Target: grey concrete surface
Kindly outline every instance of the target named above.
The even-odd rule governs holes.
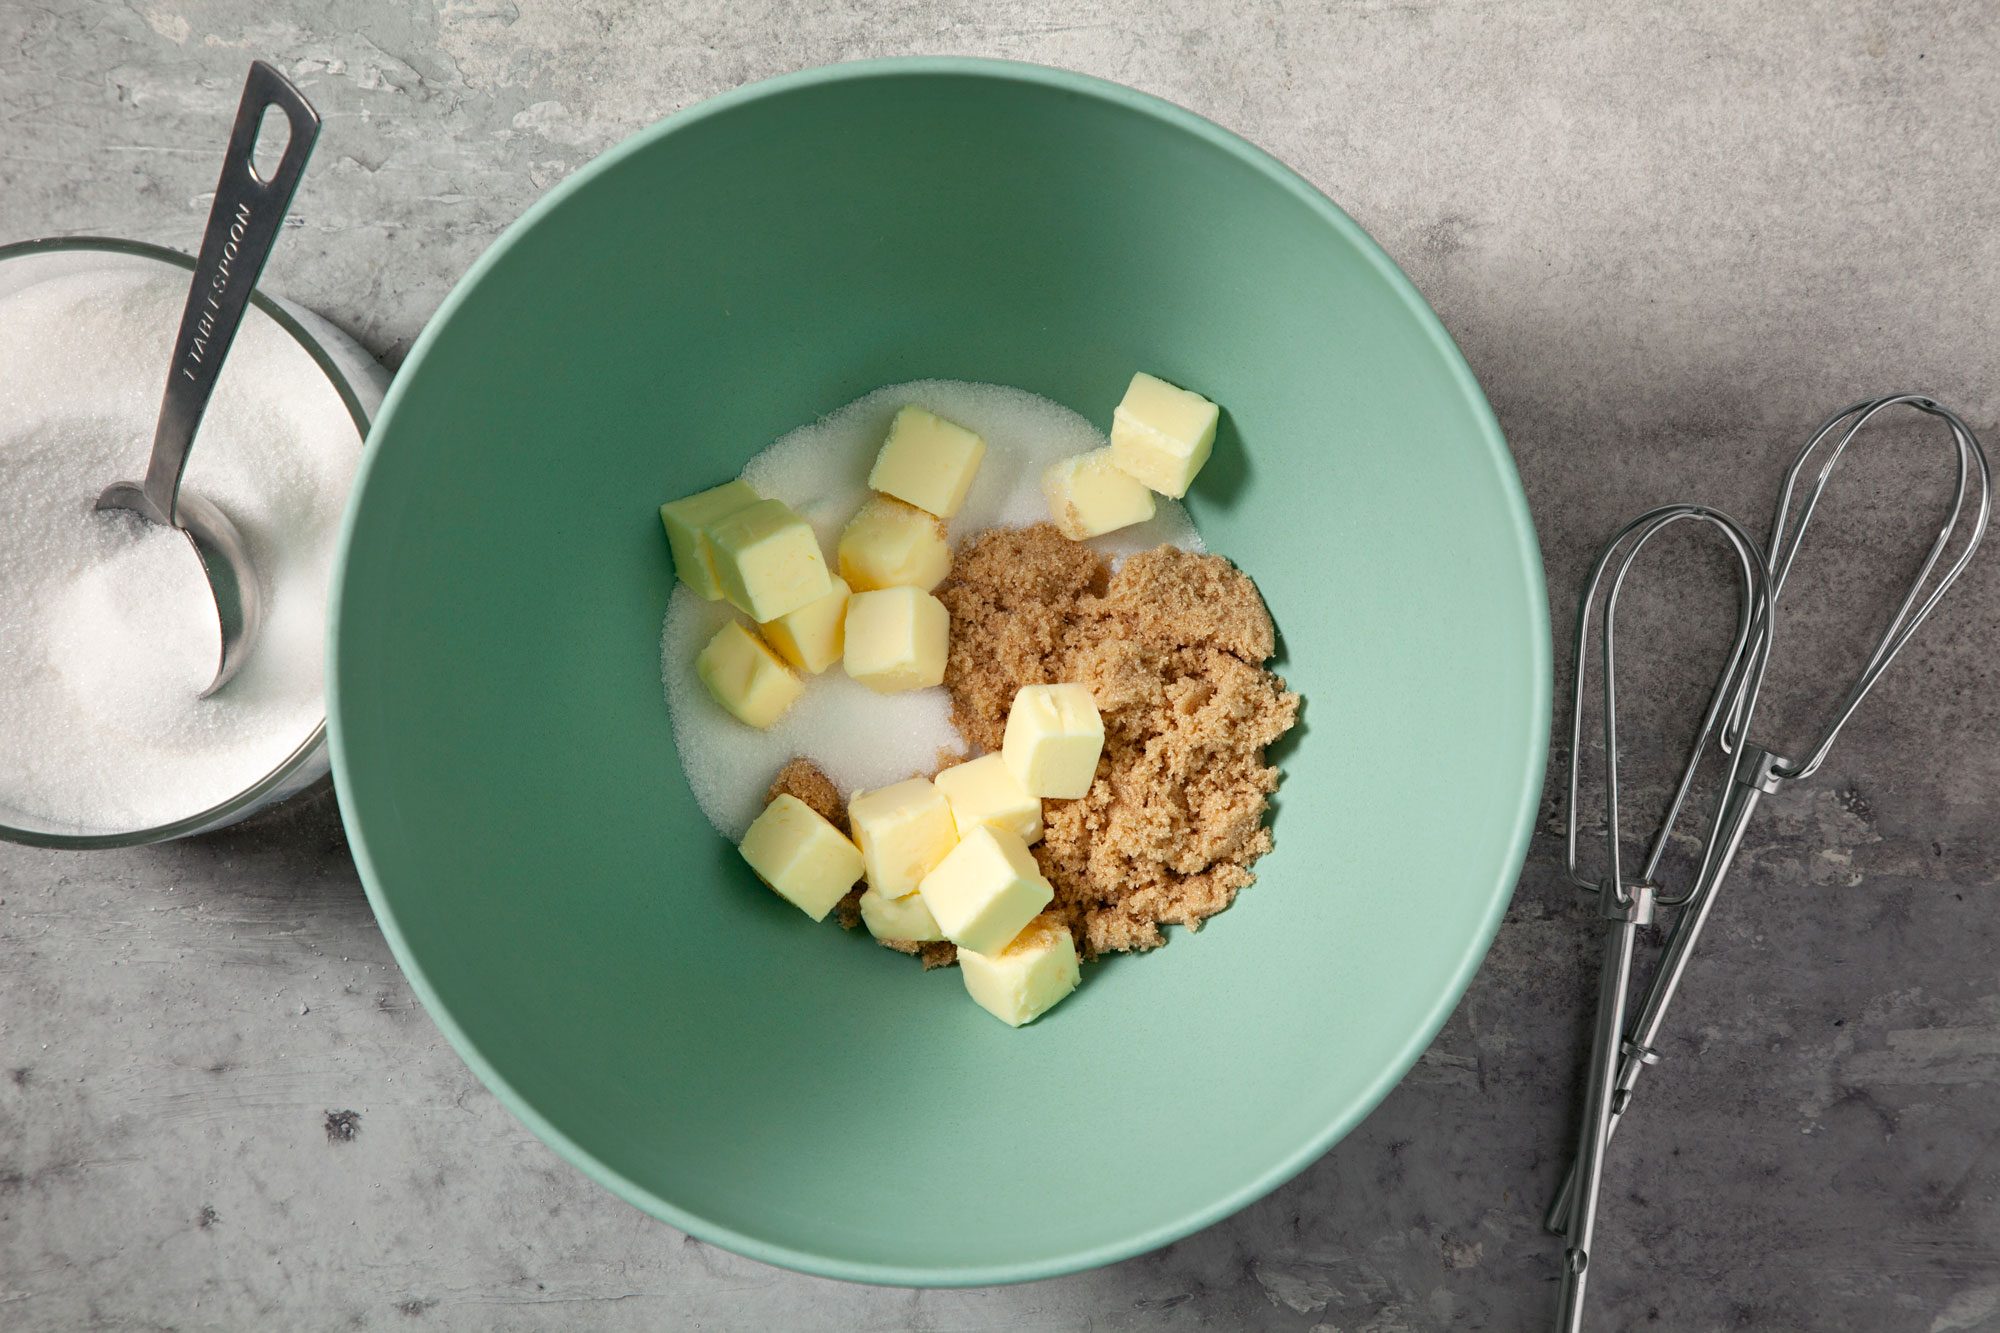
[[[1500,411],[1539,521],[1559,620],[1593,547],[1624,517],[1671,497],[1704,496],[1762,525],[1782,463],[1814,420],[1850,398],[1896,386],[1931,390],[2000,442],[2000,22],[1990,4],[1386,0],[1333,4],[1025,0],[697,4],[634,0],[0,1],[0,237],[99,232],[191,245],[247,57],[273,58],[305,84],[328,124],[268,284],[328,313],[395,364],[458,274],[528,202],[623,134],[756,76],[883,53],[983,53],[1075,67],[1165,95],[1244,133],[1301,169],[1373,231],[1436,304]],[[1552,1307],[1557,1246],[1536,1225],[1570,1130],[1596,932],[1585,907],[1559,885],[1546,822],[1492,956],[1430,1052],[1361,1130],[1268,1200],[1176,1246],[1105,1270],[1011,1289],[922,1293],[854,1287],[776,1272],[688,1239],[599,1192],[515,1123],[457,1061],[415,1003],[373,924],[324,792],[236,831],[165,849],[83,856],[0,849],[0,1327],[1505,1330],[1540,1326]],[[1695,966],[1659,1072],[1613,1153],[1596,1286],[1602,1328],[1948,1330],[2000,1329],[2000,678],[2000,552],[1992,552],[1870,703],[1815,784],[1771,803]],[[1890,446],[1863,459],[1794,595],[1787,652],[1769,693],[1776,734],[1797,735],[1915,549],[1908,523],[1936,493],[1933,450]],[[1697,692],[1700,612],[1722,604],[1685,573],[1638,590],[1633,621],[1664,631],[1626,673],[1634,738],[1682,725]],[[1657,791],[1665,739],[1635,758]]]

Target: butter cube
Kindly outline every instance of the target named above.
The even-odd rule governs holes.
[[[853,593],[848,602],[845,625],[844,664],[848,675],[879,693],[892,693],[939,685],[943,679],[949,638],[949,615],[943,604],[929,593],[910,586]]]
[[[951,553],[942,522],[924,511],[883,495],[869,499],[844,528],[836,549],[839,571],[856,592],[899,586],[913,587],[928,591],[944,578],[951,564]]]
[[[1143,372],[1135,374],[1114,416],[1109,445],[1119,466],[1156,492],[1177,498],[1184,496],[1193,479],[1211,456],[1219,415],[1216,403]]]
[[[1091,786],[1104,738],[1102,721],[1088,688],[1080,683],[1022,686],[1011,704],[1001,752],[1008,768],[1027,791],[1039,797],[1070,799],[1084,796]]]
[[[823,919],[863,874],[863,859],[858,849],[829,822],[793,795],[782,794],[773,799],[747,830],[739,850],[760,879],[817,922]]]
[[[931,782],[922,778],[914,778],[882,788],[854,794],[849,803],[849,822],[863,857],[868,886],[879,895],[894,900],[915,892],[926,874],[952,850],[958,839],[947,801]]]
[[[897,498],[942,518],[951,518],[962,506],[985,452],[984,440],[975,433],[913,404],[900,408],[867,480],[872,489]]]
[[[713,555],[718,584],[728,601],[760,623],[772,621],[828,594],[832,584],[813,529],[778,500],[759,500],[711,524],[705,530]]]
[[[1019,835],[981,825],[971,830],[921,881],[920,893],[946,938],[966,949],[997,953],[1051,902],[1054,892]]]
[[[1064,459],[1048,466],[1042,476],[1042,489],[1048,502],[1052,521],[1064,535],[1079,541],[1152,519],[1156,506],[1153,492],[1118,466],[1107,447]]]
[[[830,580],[833,589],[825,596],[760,626],[764,638],[793,667],[817,675],[842,656],[844,644],[844,624],[850,589],[844,579],[834,575]]]
[[[660,511],[677,576],[701,597],[714,602],[723,596],[717,580],[713,556],[705,529],[714,523],[758,501],[759,497],[745,482],[738,480],[662,505]]]
[[[696,657],[695,672],[716,702],[742,722],[760,729],[768,728],[803,694],[804,684],[760,639],[734,619],[715,634]]]
[[[961,949],[957,958],[968,994],[984,1009],[1016,1028],[1039,1017],[1077,988],[1080,980],[1079,957],[1069,930],[1055,914],[1040,915],[999,952],[991,954]]]
[[[1027,791],[1013,774],[1000,754],[990,754],[944,769],[932,780],[949,802],[960,838],[981,825],[1012,831],[1030,846],[1043,838],[1043,814],[1040,799]]]
[[[870,933],[878,939],[918,942],[942,941],[944,937],[919,892],[897,899],[886,898],[870,888],[862,894],[859,903],[862,919]]]

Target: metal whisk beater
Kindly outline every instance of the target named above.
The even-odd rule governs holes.
[[[1549,1229],[1566,1235],[1558,1329],[1580,1330],[1605,1150],[1644,1069],[1660,1062],[1654,1042],[1753,813],[1764,795],[1816,773],[1855,710],[1965,568],[1985,533],[1991,509],[1991,473],[1982,446],[1960,418],[1925,395],[1899,394],[1855,404],[1834,416],[1811,437],[1787,471],[1772,525],[1768,558],[1732,518],[1701,505],[1674,505],[1650,511],[1621,530],[1601,552],[1584,586],[1577,619],[1564,868],[1571,882],[1598,895],[1606,922],[1603,969],[1577,1158],[1545,1221]],[[1945,423],[1951,434],[1957,477],[1952,505],[1915,579],[1825,728],[1797,763],[1747,740],[1776,632],[1776,606],[1831,477],[1849,445],[1879,414],[1906,405]],[[1740,578],[1737,631],[1669,805],[1634,879],[1625,877],[1621,851],[1616,704],[1615,613],[1625,579],[1647,543],[1670,525],[1697,522],[1719,532],[1735,557]],[[1593,606],[1609,573],[1600,633],[1605,761],[1606,871],[1600,879],[1578,871],[1578,810],[1583,712]],[[1655,880],[1661,857],[1704,763],[1712,754],[1730,767],[1693,882],[1684,892],[1666,892]],[[1629,1029],[1625,1025],[1637,931],[1660,906],[1680,908],[1658,967]],[[1818,469],[1792,521],[1801,479],[1817,459]],[[1960,550],[1939,572],[1967,517],[1973,518]]]

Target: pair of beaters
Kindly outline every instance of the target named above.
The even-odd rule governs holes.
[[[1924,394],[1897,394],[1856,404],[1837,414],[1810,437],[1786,474],[1766,547],[1761,546],[1728,514],[1694,503],[1652,509],[1620,530],[1599,555],[1582,590],[1576,622],[1567,797],[1565,872],[1574,884],[1597,896],[1604,923],[1604,953],[1584,1112],[1574,1164],[1545,1221],[1566,1238],[1558,1328],[1570,1333],[1581,1328],[1605,1150],[1645,1069],[1659,1061],[1654,1043],[1746,830],[1763,796],[1813,776],[1858,706],[1966,567],[1984,535],[1990,514],[1990,468],[1977,438],[1959,417]],[[1953,501],[1920,570],[1828,723],[1800,758],[1786,758],[1751,739],[1751,730],[1775,635],[1781,594],[1831,478],[1852,442],[1877,418],[1900,409],[1922,412],[1948,428],[1956,477]],[[1682,521],[1704,526],[1720,537],[1734,560],[1740,597],[1734,638],[1662,821],[1633,874],[1621,853],[1615,621],[1620,592],[1635,560],[1656,535]],[[1594,641],[1600,663],[1604,766],[1605,863],[1593,876],[1578,869],[1578,801],[1586,676]],[[1693,881],[1684,889],[1668,890],[1655,881],[1664,850],[1705,763],[1725,771]],[[1628,1022],[1637,931],[1661,908],[1678,909],[1661,958],[1635,1015]]]

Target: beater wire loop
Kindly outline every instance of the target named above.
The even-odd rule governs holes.
[[[1622,529],[1601,552],[1587,579],[1576,622],[1566,826],[1565,874],[1573,884],[1596,893],[1609,886],[1618,905],[1630,903],[1633,884],[1655,885],[1659,864],[1726,711],[1749,723],[1769,658],[1772,592],[1761,549],[1731,516],[1705,506],[1682,504],[1651,510]],[[1667,528],[1685,521],[1712,527],[1725,540],[1737,566],[1739,597],[1736,632],[1663,819],[1650,840],[1637,878],[1629,883],[1623,873],[1617,696],[1616,613],[1626,578],[1646,545]],[[1585,686],[1589,664],[1593,605],[1608,573],[1610,580],[1598,633],[1605,774],[1605,875],[1595,878],[1579,871],[1579,814]],[[1669,907],[1687,902],[1694,888],[1675,894],[1655,892],[1655,902]]]
[[[1833,416],[1815,432],[1787,470],[1772,523],[1769,551],[1772,599],[1779,599],[1828,485],[1849,446],[1879,415],[1903,405],[1941,421],[1949,431],[1956,473],[1952,503],[1916,575],[1857,676],[1825,726],[1798,762],[1778,761],[1774,775],[1788,781],[1805,779],[1818,770],[1854,711],[1962,573],[1985,535],[1991,511],[1991,478],[1988,460],[1975,435],[1957,415],[1924,394],[1902,393],[1856,403]],[[1754,698],[1740,690],[1721,738],[1724,752],[1734,753],[1748,727]],[[1961,550],[1933,583],[1933,577],[1965,520],[1969,500],[1972,514],[1971,526]],[[1819,465],[1793,519],[1792,513],[1802,477],[1817,459]]]

